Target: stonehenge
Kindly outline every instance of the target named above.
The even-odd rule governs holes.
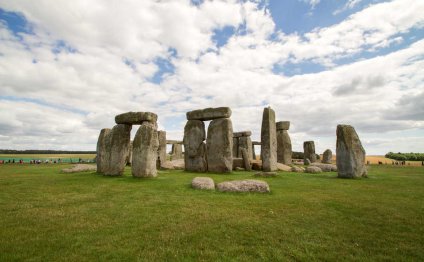
[[[352,126],[348,125],[338,125],[336,133],[337,134],[336,153],[336,162],[338,174],[338,178],[350,178],[367,177],[367,171],[365,163],[365,159],[366,153],[357,134],[355,130]]]
[[[166,139],[166,131],[157,131],[158,140],[159,142],[158,153],[158,157],[159,165],[157,166],[161,167],[165,164],[167,160],[166,157],[166,144],[167,146]]]
[[[241,132],[234,132],[233,135],[233,157],[242,157],[241,153],[241,149],[244,148],[246,149],[249,156],[249,159],[253,159],[254,152],[253,151],[253,146],[251,138],[251,131],[243,131]]]
[[[184,129],[184,137],[183,141],[185,150],[185,171],[204,172],[208,171],[222,173],[231,172],[233,168],[233,133],[232,122],[230,118],[232,113],[230,108],[226,107],[221,107],[217,108],[208,108],[187,112],[186,116],[188,120]],[[204,121],[208,121],[212,120],[209,125],[206,140],[206,134]]]
[[[331,164],[332,160],[332,151],[330,149],[326,149],[328,150],[325,150],[323,154],[322,163],[329,164]]]
[[[276,131],[275,114],[274,110],[269,107],[268,108],[264,108],[262,121],[261,134],[261,154],[263,172],[264,171],[268,172],[277,170],[277,146]]]
[[[315,150],[315,146],[314,141],[305,141],[303,145],[304,151],[304,161],[306,164],[307,160],[308,158],[311,164],[317,161],[316,156]]]
[[[255,161],[256,159],[255,145],[261,146],[261,142],[257,141],[252,141],[252,156]]]
[[[276,123],[277,135],[277,162],[283,164],[288,165],[292,164],[292,146],[290,137],[288,133],[289,128],[290,126],[290,122],[288,121],[281,121]]]
[[[122,176],[125,166],[131,160],[131,168],[133,177],[152,177],[156,176],[156,161],[158,157],[158,152],[159,144],[157,126],[157,115],[150,112],[128,112],[115,116],[116,125],[111,129],[102,129],[99,136],[97,144],[97,172],[101,173],[108,176]],[[132,125],[141,125],[136,134],[132,145],[130,140]]]

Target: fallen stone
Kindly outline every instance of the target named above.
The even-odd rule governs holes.
[[[303,145],[304,151],[304,162],[306,162],[306,159],[309,159],[311,163],[317,162],[316,161],[316,157],[314,141],[305,141]]]
[[[337,171],[337,166],[333,164],[328,164],[316,162],[315,163],[311,163],[311,166],[316,166],[320,168],[323,172],[328,172]]]
[[[291,166],[290,166],[280,163],[275,164],[277,165],[277,169],[280,171],[292,172],[290,171],[292,170]]]
[[[277,170],[277,144],[276,133],[275,116],[275,112],[269,106],[268,108],[264,108],[262,121],[261,134],[261,153],[262,165],[263,171],[273,171]]]
[[[208,177],[195,177],[192,181],[191,186],[192,184],[192,188],[196,189],[207,190],[215,190],[215,185],[213,179],[212,179]]]
[[[233,168],[233,158],[232,154],[233,146],[233,134],[232,123],[231,119],[227,118],[221,119],[216,119],[210,122],[208,129],[207,138],[207,159],[208,171],[222,173],[231,172]]]
[[[159,145],[158,134],[157,130],[156,125],[148,122],[144,122],[139,128],[134,138],[133,143],[133,159],[131,167],[133,177],[157,177],[157,169],[156,162],[158,158],[158,154],[157,154]]]
[[[189,120],[186,124],[184,130],[184,147],[185,151],[184,155],[185,163],[185,171],[203,172],[207,172],[206,151],[206,145],[204,141],[206,136],[205,126],[203,122],[199,120]]]
[[[205,121],[223,118],[230,118],[232,113],[231,109],[228,107],[219,107],[217,108],[208,108],[197,110],[191,111],[186,113],[187,120],[198,120]]]
[[[358,136],[355,130],[352,126],[348,125],[338,125],[337,128],[336,158],[336,162],[338,171],[338,177],[343,178],[348,178],[367,177],[367,172],[365,158],[366,154],[364,149]]]
[[[97,169],[98,168],[94,165],[86,164],[77,164],[70,168],[67,168],[60,170],[64,173],[72,173],[81,172],[96,171]]]
[[[307,168],[306,166],[305,172],[308,173],[322,173],[322,172],[321,168],[320,168],[316,166],[308,166]]]
[[[244,170],[244,163],[243,158],[233,158],[233,170],[236,170],[236,168],[243,168]]]
[[[311,160],[310,162],[309,158],[305,158],[307,159],[304,159],[304,165],[310,165],[311,164]]]
[[[331,164],[332,162],[332,151],[330,149],[326,149],[328,150],[325,150],[323,154],[322,163]]]
[[[181,144],[182,146],[183,142],[184,141],[174,140],[166,140],[166,144],[173,144],[171,145],[176,144]]]
[[[291,172],[304,172],[305,170],[306,169],[296,166],[292,166],[291,168]]]
[[[234,181],[229,181],[220,183],[217,185],[217,189],[222,192],[253,192],[266,193],[270,192],[270,190],[269,186],[266,182],[257,180],[236,180]]]
[[[128,112],[126,113],[120,114],[115,117],[115,122],[118,124],[136,125],[140,125],[144,122],[146,121],[152,123],[156,123],[157,121],[157,116],[155,113],[149,112]]]
[[[254,174],[256,175],[254,176],[259,177],[276,177],[277,175],[277,173],[275,172],[259,172]]]
[[[290,121],[280,121],[276,123],[276,129],[279,130],[289,130],[290,126]]]

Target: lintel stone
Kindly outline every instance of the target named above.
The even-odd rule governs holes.
[[[220,107],[216,108],[208,108],[191,111],[186,113],[187,120],[197,120],[206,121],[223,118],[230,118],[232,113],[231,109],[228,107]]]

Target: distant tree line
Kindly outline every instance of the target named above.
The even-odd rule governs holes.
[[[396,153],[390,152],[386,154],[385,157],[388,158],[400,161],[424,161],[424,153],[402,153],[400,152]]]
[[[0,149],[0,154],[96,154],[96,151],[71,151],[53,150],[16,150],[4,149]]]

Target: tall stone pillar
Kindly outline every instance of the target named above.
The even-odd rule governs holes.
[[[183,140],[185,151],[184,157],[185,161],[185,171],[203,172],[207,172],[207,164],[205,156],[206,154],[206,147],[205,140],[206,136],[205,127],[203,121],[197,120],[188,120],[185,126],[184,131],[184,138]]]
[[[158,153],[159,143],[157,127],[154,123],[147,122],[143,122],[137,132],[134,139],[133,144],[133,159],[131,168],[132,170],[132,175],[135,177],[157,177],[157,172],[156,161],[158,157]]]
[[[367,177],[367,170],[365,164],[365,158],[366,154],[364,149],[358,136],[355,130],[352,126],[348,125],[337,125],[336,160],[338,173],[338,177],[343,178],[348,178]]]
[[[233,134],[232,123],[231,119],[227,118],[223,118],[217,119],[211,121],[208,128],[207,139],[207,153],[208,171],[212,172],[216,172],[223,173],[232,171],[233,163]]]
[[[322,163],[331,164],[332,162],[332,151],[329,149],[328,149],[324,151],[322,161],[321,161]]]
[[[175,160],[183,158],[182,151],[182,144],[178,143],[179,144],[172,144],[172,150],[171,152],[172,160]]]
[[[268,108],[264,108],[262,121],[261,134],[261,149],[262,167],[264,171],[268,172],[277,170],[277,148],[276,129],[275,114],[274,110],[269,107]]]
[[[290,122],[288,121],[281,121],[276,123],[277,133],[277,161],[286,165],[291,165],[292,163],[292,146],[290,137],[288,133],[289,128],[290,126]]]
[[[309,159],[310,162],[313,163],[317,161],[316,157],[314,141],[305,141],[303,145],[304,151],[304,160],[305,164],[307,162],[306,159]]]
[[[166,131],[157,131],[158,133],[159,146],[158,151],[158,158],[160,162],[160,167],[162,167],[165,163],[167,161],[166,156]]]
[[[97,144],[97,154],[96,158],[97,172],[99,173],[103,173],[107,170],[109,166],[110,152],[110,143],[109,141],[111,129],[107,128],[103,129],[102,129],[99,135],[98,141]]]

